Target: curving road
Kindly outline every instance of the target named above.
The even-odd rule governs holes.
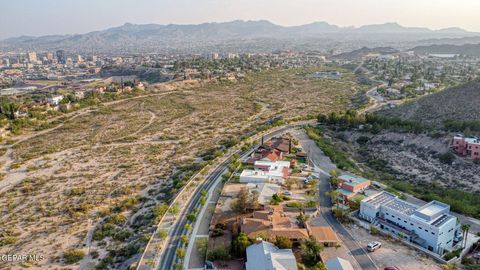
[[[165,248],[162,249],[162,254],[161,254],[157,269],[160,270],[169,270],[173,269],[174,264],[177,263],[176,252],[177,248],[181,247],[180,237],[187,233],[184,229],[185,224],[188,222],[186,218],[187,214],[192,212],[194,208],[198,207],[200,204],[200,200],[201,196],[199,191],[204,189],[209,193],[215,186],[215,180],[226,170],[229,163],[228,159],[221,163],[212,173],[208,175],[206,179],[196,193],[193,194],[186,206],[180,214],[180,216],[174,224],[170,236],[165,244]],[[309,123],[314,121],[305,121],[293,124],[290,124],[264,135],[264,139],[267,140],[273,137],[280,135],[293,128]],[[241,156],[251,153],[253,149],[246,151],[236,151],[235,154],[239,154]],[[190,241],[194,241],[194,239],[190,239]]]

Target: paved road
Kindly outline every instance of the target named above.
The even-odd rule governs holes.
[[[329,177],[328,172],[333,169],[338,170],[335,164],[333,164],[330,160],[303,131],[296,131],[292,134],[299,140],[299,142],[308,153],[312,163],[318,168],[320,168],[319,192],[320,196],[320,215],[311,222],[317,225],[330,225],[339,236],[361,268],[365,270],[378,270],[378,268],[367,253],[354,239],[350,234],[337,219],[333,217],[331,210],[332,204],[329,197],[324,194],[330,190]]]
[[[169,240],[160,259],[159,265],[157,269],[164,270],[168,270],[172,269],[175,262],[176,256],[175,251],[176,253],[177,247],[181,246],[180,237],[181,235],[185,234],[184,226],[188,222],[185,216],[189,214],[187,213],[192,213],[194,208],[198,205],[201,197],[200,192],[194,194],[181,214],[181,218],[178,219],[174,226],[173,231]],[[199,190],[205,189],[209,191],[210,187],[216,182],[214,180],[218,178],[224,171],[229,162],[230,161],[226,160],[209,175]]]
[[[193,194],[186,206],[180,214],[178,219],[173,226],[171,237],[169,237],[160,257],[157,270],[170,270],[177,261],[176,254],[176,250],[181,246],[180,237],[185,234],[187,234],[184,229],[184,225],[188,223],[186,218],[187,214],[192,212],[194,208],[199,206],[200,196],[201,198],[200,192]],[[206,180],[198,190],[199,191],[204,189],[208,192],[215,188],[216,179],[222,175],[227,168],[230,161],[226,160],[219,165],[211,174],[207,176]],[[264,135],[264,139],[267,140],[272,137],[280,135],[293,128],[313,121],[306,121],[301,123],[291,124]],[[236,151],[241,156],[247,154],[246,152]],[[193,239],[197,238],[193,235]]]

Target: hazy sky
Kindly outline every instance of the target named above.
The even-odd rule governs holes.
[[[456,26],[480,33],[480,0],[0,0],[0,38],[24,35],[69,34],[87,32],[120,25],[126,22],[137,23],[182,24],[229,21],[237,19],[252,20],[265,19],[281,25],[296,25],[319,21],[324,21],[342,26],[359,25],[389,22],[397,22],[406,26],[424,26],[434,29]]]

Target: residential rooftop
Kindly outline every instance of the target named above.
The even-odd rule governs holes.
[[[358,185],[366,182],[369,181],[371,181],[367,179],[359,176],[345,175],[347,174],[339,176],[339,178],[347,182],[352,185]]]
[[[260,243],[256,243],[249,246],[246,251],[247,255],[246,270],[297,270],[297,265],[295,257],[291,249],[280,249],[273,244],[265,241],[261,241]]]

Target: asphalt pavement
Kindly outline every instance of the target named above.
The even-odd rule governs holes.
[[[329,177],[328,173],[333,169],[339,171],[335,164],[327,157],[315,143],[307,136],[303,130],[297,130],[291,133],[298,139],[303,149],[308,152],[309,159],[316,167],[320,169],[319,193],[320,201],[320,211],[321,215],[317,216],[312,222],[316,225],[330,225],[339,236],[353,257],[361,268],[365,270],[378,270],[378,268],[363,247],[360,246],[343,226],[333,215],[331,210],[332,204],[330,198],[325,194],[330,190]]]

